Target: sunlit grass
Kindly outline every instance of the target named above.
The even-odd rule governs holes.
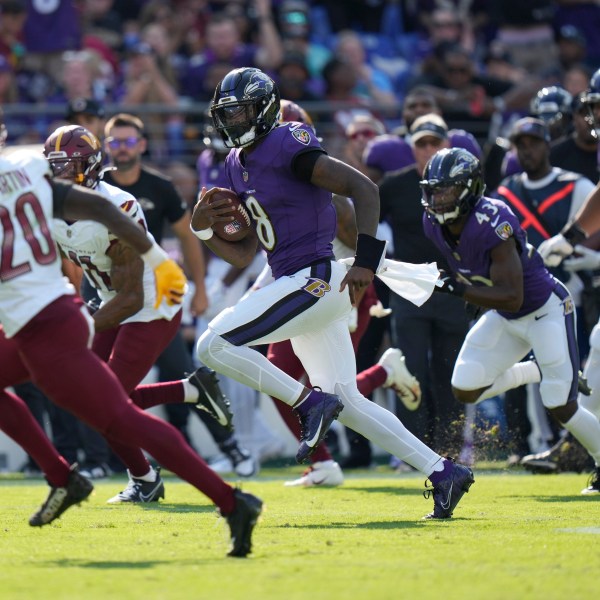
[[[166,503],[136,506],[108,506],[105,501],[124,486],[124,478],[98,482],[92,500],[69,510],[57,523],[41,529],[30,528],[26,520],[47,495],[45,482],[13,479],[0,480],[0,593],[2,598],[161,599],[333,599],[342,598],[389,599],[408,598],[562,599],[589,596],[600,567],[600,498],[579,495],[586,482],[586,475],[533,476],[527,474],[476,470],[476,482],[450,520],[437,523],[420,520],[432,504],[422,497],[423,479],[420,475],[395,475],[383,469],[350,475],[342,488],[299,489],[282,486],[285,479],[298,474],[298,469],[273,469],[243,484],[244,489],[263,497],[267,507],[255,534],[255,551],[249,559],[225,559],[228,546],[226,525],[206,498],[176,478],[166,478]]]

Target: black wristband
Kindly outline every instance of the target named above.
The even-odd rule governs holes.
[[[585,232],[580,226],[573,222],[570,226],[565,227],[561,233],[566,240],[573,246],[577,245],[587,238],[587,234]]]
[[[367,268],[376,273],[382,258],[386,246],[386,242],[366,234],[360,233],[357,238],[357,244],[354,265],[360,267]]]

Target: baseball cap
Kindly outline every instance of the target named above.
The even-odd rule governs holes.
[[[68,102],[66,118],[69,120],[74,116],[78,114],[86,114],[98,117],[103,118],[105,113],[104,108],[98,101],[90,98],[76,98]]]
[[[418,117],[410,127],[411,141],[413,144],[420,139],[427,136],[432,136],[442,140],[448,139],[448,128],[446,123],[439,115],[432,113]]]
[[[540,119],[530,117],[526,117],[516,121],[510,133],[509,140],[514,143],[522,136],[527,135],[549,142],[550,142],[550,134],[545,123]]]
[[[558,33],[558,40],[565,40],[573,42],[578,44],[582,46],[587,46],[587,41],[585,36],[580,29],[573,25],[563,25],[560,29]]]

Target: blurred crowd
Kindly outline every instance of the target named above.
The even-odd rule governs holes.
[[[489,196],[505,179],[522,171],[511,135],[516,121],[530,114],[545,119],[554,145],[540,161],[578,173],[597,184],[597,139],[591,135],[581,98],[600,62],[600,2],[571,0],[518,2],[514,0],[221,0],[53,0],[0,0],[0,98],[11,143],[40,143],[64,121],[80,123],[103,138],[103,119],[125,110],[142,118],[148,143],[144,159],[171,177],[188,206],[194,203],[199,185],[224,185],[217,179],[225,151],[210,125],[206,110],[218,82],[233,68],[256,65],[274,78],[284,99],[298,103],[308,112],[327,151],[358,169],[379,184],[384,208],[386,193],[392,201],[420,178],[421,154],[444,144],[465,147],[482,160]],[[402,335],[418,320],[383,288],[376,290],[384,306],[394,308],[394,318],[374,319],[357,352],[359,370],[372,366],[391,343],[401,348],[424,390],[424,409],[411,414],[398,403],[396,411],[408,428],[437,449],[464,453],[472,449],[475,414],[466,415],[451,395],[449,374],[470,322],[460,302],[431,304],[426,326],[411,340]],[[529,423],[522,390],[520,397],[479,407],[515,432],[504,449],[518,457],[549,445],[559,433],[547,423]],[[415,214],[396,215],[390,207],[381,231],[389,238],[392,257],[412,263],[436,259],[416,253],[423,241],[410,238],[421,218],[420,191],[415,189]],[[243,294],[263,265],[233,277],[215,258],[208,256],[209,317]],[[368,466],[373,458],[369,444],[358,436],[350,438],[346,468]],[[243,422],[253,418],[239,417],[236,425],[245,445],[251,447],[253,430],[281,451],[281,441],[271,437],[261,421],[245,437]],[[418,362],[409,355],[416,339],[432,344],[428,360],[440,353],[434,377],[426,360]],[[597,312],[597,277],[587,281],[584,296],[594,296],[588,311]],[[185,329],[190,348],[204,322],[199,318]],[[441,327],[447,348],[436,342],[435,327]],[[339,452],[334,429],[329,438],[334,454]],[[540,90],[559,90],[550,103]],[[412,165],[397,181],[389,174]],[[580,338],[586,340],[594,315]],[[260,460],[270,453],[254,451]],[[248,412],[257,405],[253,394]]]
[[[258,66],[274,78],[283,97],[303,104],[322,125],[322,136],[339,137],[357,111],[378,116],[389,129],[402,124],[400,108],[408,92],[417,87],[431,91],[450,125],[470,130],[481,143],[494,138],[517,117],[526,114],[532,93],[544,85],[561,85],[574,96],[585,89],[592,72],[600,62],[600,5],[596,2],[534,0],[526,3],[509,0],[402,0],[215,0],[58,0],[40,3],[33,0],[1,0],[0,5],[0,103],[21,106],[8,114],[12,141],[33,143],[43,141],[63,116],[65,103],[77,97],[91,98],[108,108],[116,106],[138,107],[153,138],[150,151],[158,159],[181,157],[190,141],[199,142],[202,137],[202,115],[189,108],[207,105],[219,80],[233,67]],[[330,153],[339,151],[333,140]]]

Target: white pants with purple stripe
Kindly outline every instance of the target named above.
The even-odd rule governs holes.
[[[348,328],[348,317],[351,307],[348,291],[339,292],[340,284],[346,273],[346,267],[332,261],[323,269],[321,265],[304,269],[289,277],[283,277],[244,298],[236,306],[225,310],[209,324],[209,328],[198,341],[197,349],[199,360],[216,371],[258,390],[292,405],[299,399],[304,386],[274,366],[261,354],[250,347],[256,345],[291,339],[294,350],[303,364],[313,386],[319,386],[325,392],[338,394],[344,405],[339,421],[360,433],[382,448],[429,476],[440,457],[409,432],[393,414],[361,395],[356,387],[356,362]],[[316,275],[327,273],[326,279],[319,281]]]
[[[532,350],[542,373],[540,391],[544,407],[552,409],[563,405],[577,397],[577,378],[579,367],[579,359],[575,336],[575,320],[574,305],[570,296],[565,296],[563,287],[560,296],[553,292],[546,303],[536,311],[518,319],[510,320],[502,317],[495,311],[486,312],[468,333],[457,360],[452,377],[452,385],[457,388],[468,390],[487,388],[504,372],[522,359]]]

